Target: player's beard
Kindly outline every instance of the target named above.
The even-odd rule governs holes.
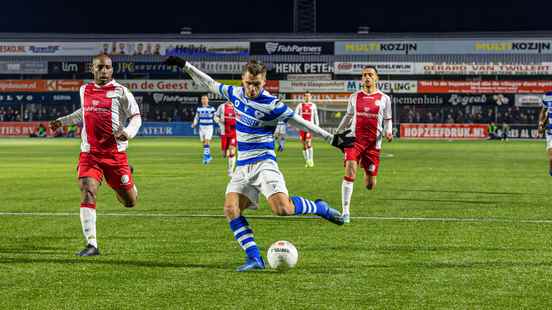
[[[377,83],[376,81],[365,81],[363,87],[364,85],[364,90],[367,92],[371,92],[371,90],[372,90],[376,87]]]
[[[112,77],[105,76],[107,77],[100,77],[96,80],[96,84],[100,85],[101,86],[102,86],[108,83],[112,80]]]

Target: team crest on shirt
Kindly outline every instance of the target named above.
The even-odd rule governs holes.
[[[375,166],[374,164],[370,164],[368,168],[368,171],[371,172],[375,172]]]
[[[125,175],[121,176],[121,184],[124,184],[125,185],[129,183],[130,179],[128,175]]]
[[[116,87],[114,91],[109,91],[106,93],[106,97],[109,98],[118,98],[123,96],[123,89],[120,87]]]
[[[259,111],[255,110],[254,111],[255,117],[259,119],[265,116],[265,114]]]

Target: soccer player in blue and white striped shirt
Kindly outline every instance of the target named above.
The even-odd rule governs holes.
[[[205,85],[212,92],[228,99],[234,106],[236,114],[236,124],[238,152],[237,167],[227,188],[224,210],[235,238],[247,255],[246,263],[239,267],[237,271],[246,271],[254,269],[264,269],[265,265],[255,241],[253,232],[242,212],[248,208],[257,209],[260,192],[265,196],[274,214],[283,216],[313,214],[339,225],[343,225],[343,220],[339,212],[320,199],[314,201],[298,196],[289,197],[284,178],[276,162],[273,134],[278,121],[289,121],[294,127],[317,134],[339,148],[351,146],[355,138],[346,137],[346,133],[334,136],[297,115],[276,97],[263,90],[266,79],[266,66],[251,60],[245,65],[242,75],[242,87],[228,86],[215,81],[189,63],[179,58],[169,57],[167,64],[180,66],[197,82]]]
[[[549,175],[552,176],[552,115],[552,92],[546,92],[543,97],[543,105],[539,117],[538,132],[541,137],[545,133],[546,142],[546,146],[549,160]]]
[[[198,107],[191,127],[199,126],[199,137],[203,144],[203,164],[208,164],[212,159],[210,151],[210,141],[212,140],[213,132],[214,120],[215,108],[209,105],[209,100],[207,95],[203,95],[201,98],[201,102],[202,106]]]

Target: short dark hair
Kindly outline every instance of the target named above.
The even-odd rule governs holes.
[[[92,60],[93,61],[97,59],[104,58],[112,59],[111,58],[107,53],[101,53],[96,55],[95,55]]]
[[[245,64],[244,68],[242,73],[244,74],[247,72],[251,73],[250,74],[255,76],[261,74],[266,74],[267,70],[267,67],[262,63],[255,60],[250,60],[249,62]]]
[[[379,73],[376,67],[372,65],[368,65],[364,67],[363,70],[363,71],[367,69],[373,69],[378,76],[379,76]]]

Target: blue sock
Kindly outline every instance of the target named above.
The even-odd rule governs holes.
[[[317,205],[315,202],[299,196],[292,196],[291,199],[295,207],[295,215],[314,214],[321,216],[327,215],[328,211],[327,206],[323,205]]]
[[[204,144],[204,157],[209,158],[210,156],[210,146],[208,144]]]
[[[253,232],[248,223],[246,219],[242,216],[237,218],[230,221],[230,228],[234,234],[235,239],[236,239],[249,258],[256,258],[260,257],[260,253],[258,248],[254,240]]]

